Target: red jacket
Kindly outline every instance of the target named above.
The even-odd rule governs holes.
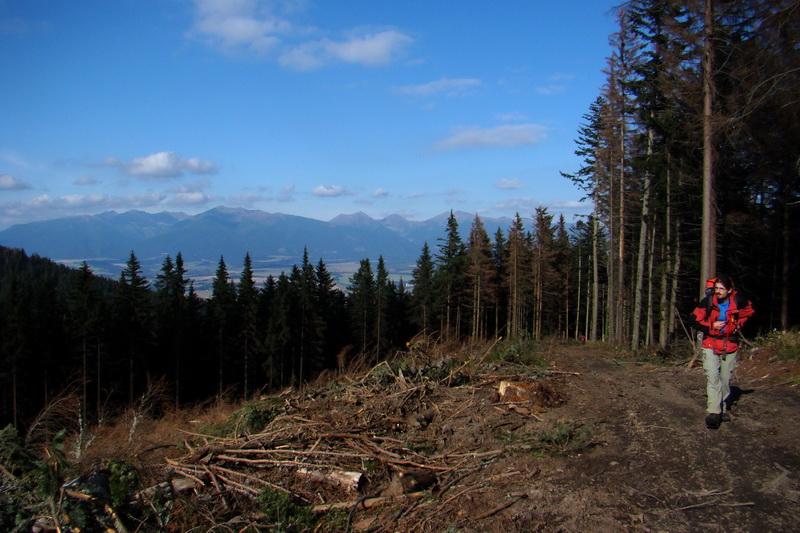
[[[739,337],[737,333],[748,319],[754,312],[750,301],[736,291],[732,291],[728,299],[730,304],[726,314],[726,322],[724,328],[720,331],[713,330],[710,326],[719,319],[720,311],[716,296],[713,294],[704,298],[693,312],[694,321],[693,326],[703,333],[702,348],[713,349],[717,354],[737,352],[738,348]]]

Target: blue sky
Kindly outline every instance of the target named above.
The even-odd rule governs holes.
[[[558,174],[578,169],[574,140],[583,116],[601,88],[609,35],[615,30],[612,2],[604,0],[436,0],[429,2],[402,0],[0,0],[0,228],[31,221],[114,210],[177,211],[193,214],[218,206],[242,207],[328,220],[339,214],[362,211],[375,218],[396,214],[422,221],[452,209],[488,216],[529,216],[538,205],[568,218],[591,211],[588,203],[578,204],[582,192]]]

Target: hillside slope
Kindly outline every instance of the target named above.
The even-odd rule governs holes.
[[[731,420],[715,432],[704,427],[704,378],[701,368],[622,358],[604,348],[571,344],[548,347],[546,371],[531,354],[516,354],[493,361],[484,347],[447,353],[435,347],[418,345],[400,361],[381,364],[364,373],[345,375],[302,393],[291,392],[250,405],[229,429],[236,436],[214,437],[195,420],[171,435],[158,430],[158,421],[143,422],[138,431],[147,437],[127,448],[89,447],[82,464],[98,464],[111,453],[141,461],[140,470],[149,472],[149,484],[173,478],[173,487],[195,495],[174,504],[169,520],[170,530],[216,525],[243,531],[248,524],[268,531],[271,524],[296,521],[295,532],[310,527],[309,509],[317,514],[316,531],[455,531],[463,532],[582,531],[790,531],[800,522],[800,429],[793,420],[800,406],[797,380],[780,377],[782,372],[797,376],[798,367],[768,360],[761,354],[745,355],[736,377],[738,401]],[[273,494],[269,505],[256,505],[258,494]],[[294,507],[275,495],[303,503],[306,507]],[[153,498],[153,492],[142,491],[139,499]],[[161,447],[183,441],[184,447]]]

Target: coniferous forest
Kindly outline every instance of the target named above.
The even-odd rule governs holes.
[[[166,387],[177,406],[221,395],[244,398],[306,381],[353,358],[379,362],[421,332],[450,340],[509,338],[586,339],[636,350],[667,350],[692,338],[685,318],[697,302],[704,280],[718,272],[731,273],[738,289],[754,303],[757,313],[746,334],[797,327],[800,314],[789,301],[800,292],[797,240],[800,236],[800,14],[797,1],[632,0],[618,10],[619,31],[610,37],[606,84],[588,107],[575,142],[580,165],[552,179],[569,179],[579,186],[594,209],[592,215],[569,222],[541,207],[533,209],[530,228],[518,212],[509,228],[489,236],[479,216],[465,222],[452,215],[440,240],[424,245],[408,285],[391,280],[383,258],[363,260],[346,287],[336,286],[322,258],[308,258],[280,276],[256,283],[248,255],[235,282],[221,257],[209,299],[197,296],[179,250],[165,259],[156,279],[146,280],[133,250],[117,281],[96,277],[88,263],[75,271],[21,250],[3,248],[0,260],[0,424],[22,427],[57,395],[70,388],[83,398],[82,420],[91,422],[133,402],[157,382]]]

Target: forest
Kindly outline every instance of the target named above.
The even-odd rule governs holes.
[[[343,366],[355,358],[378,362],[422,333],[445,339],[584,339],[641,351],[668,351],[693,339],[686,317],[699,299],[705,279],[720,271],[732,275],[740,292],[753,301],[757,314],[746,334],[797,328],[800,315],[788,300],[799,293],[797,240],[800,226],[800,8],[796,1],[633,0],[616,10],[620,29],[611,37],[605,84],[588,107],[575,141],[580,168],[563,170],[561,178],[577,183],[593,207],[593,215],[570,222],[539,206],[532,214],[532,227],[525,227],[518,212],[511,227],[489,236],[477,214],[472,221],[458,221],[452,213],[442,238],[424,246],[408,283],[392,281],[383,259],[363,259],[346,287],[336,286],[322,259],[305,258],[288,272],[256,283],[248,254],[235,281],[221,256],[209,299],[197,297],[180,252],[166,258],[155,280],[146,280],[134,250],[116,281],[95,276],[88,262],[74,271],[22,250],[3,248],[0,257],[0,424],[24,428],[41,408],[68,389],[81,395],[83,423],[103,420],[159,383],[178,406],[221,396],[244,398],[307,382],[322,371]]]

